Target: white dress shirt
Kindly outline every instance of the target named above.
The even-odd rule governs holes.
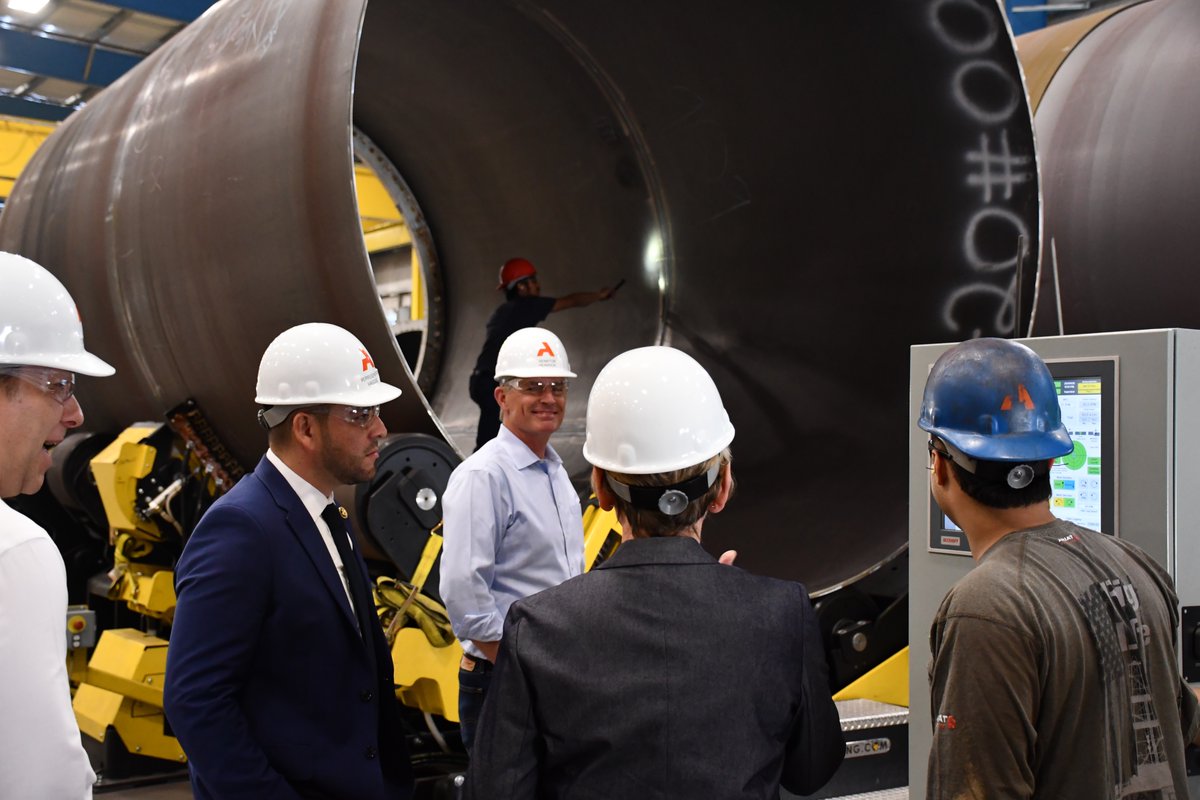
[[[0,798],[7,800],[73,800],[92,797],[92,786],[96,778],[89,762],[73,710],[66,667],[66,622],[67,594],[65,569],[61,555],[45,530],[0,501]]]
[[[266,456],[281,474],[298,496],[302,504],[313,519],[338,573],[351,608],[356,611],[343,563],[334,543],[329,527],[321,515],[326,506],[334,501],[332,494],[326,495],[302,478],[283,462],[272,450],[268,449]],[[354,545],[353,538],[348,536],[352,549]]]

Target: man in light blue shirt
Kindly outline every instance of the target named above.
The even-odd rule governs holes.
[[[500,432],[454,470],[443,498],[444,519],[440,590],[455,633],[466,651],[460,666],[459,708],[463,743],[469,748],[497,654],[505,616],[511,603],[583,573],[584,551],[581,506],[561,460],[548,440],[563,422],[569,378],[574,377],[561,341],[548,330],[534,327],[518,330],[504,341],[497,362],[495,396],[503,417]]]

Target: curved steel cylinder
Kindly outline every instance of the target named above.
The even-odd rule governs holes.
[[[1200,248],[1200,229],[1192,222],[1200,212],[1200,153],[1193,134],[1200,122],[1200,47],[1200,5],[1188,0],[1152,0],[1077,22],[1073,46],[1065,58],[1053,48],[1027,48],[1024,36],[1020,45],[1027,71],[1047,72],[1047,60],[1053,68],[1034,117],[1043,177],[1047,256],[1052,240],[1057,257],[1063,328],[1068,333],[1175,326],[1200,327],[1200,303],[1191,289],[1196,286],[1192,265]],[[1055,295],[1044,290],[1038,308],[1037,333],[1057,332]],[[1042,284],[1050,290],[1055,285],[1048,273]]]
[[[238,457],[251,465],[264,447],[252,401],[257,360],[271,338],[291,324],[320,319],[349,327],[366,343],[387,379],[403,383],[406,394],[384,411],[390,429],[441,435],[468,450],[477,414],[466,389],[487,316],[499,301],[493,277],[503,259],[519,253],[538,264],[547,295],[628,282],[614,301],[550,316],[579,374],[558,443],[577,477],[587,474],[579,452],[590,381],[609,358],[628,348],[662,341],[692,353],[712,372],[733,418],[737,497],[704,531],[712,549],[738,548],[742,566],[829,590],[887,562],[907,543],[906,474],[908,345],[1011,331],[1015,327],[1019,246],[1037,254],[1041,222],[1030,116],[1011,40],[995,0],[924,0],[876,5],[751,2],[688,9],[629,0],[600,4],[558,0],[477,0],[433,4],[399,0],[225,0],[69,120],[26,170],[0,222],[0,245],[40,260],[59,274],[80,300],[90,346],[118,366],[118,378],[82,387],[91,426],[118,427],[194,396]],[[404,178],[419,212],[441,366],[426,399],[414,388],[384,320],[357,223],[351,160],[352,127],[364,134]]]

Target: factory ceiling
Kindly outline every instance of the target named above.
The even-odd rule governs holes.
[[[0,0],[0,209],[7,198],[18,175],[40,144],[53,132],[55,125],[77,110],[215,4],[217,0],[112,0],[103,3],[90,0]],[[358,164],[355,172],[365,234],[371,251],[386,249],[409,241],[402,219],[372,171]]]
[[[112,0],[103,3],[90,0],[0,0],[0,115],[58,123],[117,79],[214,4],[214,0]]]

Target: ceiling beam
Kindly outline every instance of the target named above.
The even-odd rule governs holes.
[[[51,122],[59,122],[63,120],[73,112],[74,108],[36,101],[32,99],[4,96],[0,96],[0,116],[16,117],[20,118],[41,120]]]
[[[47,37],[8,28],[0,28],[0,65],[17,71],[99,86],[108,86],[140,61],[140,57],[80,43]]]
[[[107,5],[187,23],[192,22],[211,6],[215,4],[216,0],[103,0]]]

